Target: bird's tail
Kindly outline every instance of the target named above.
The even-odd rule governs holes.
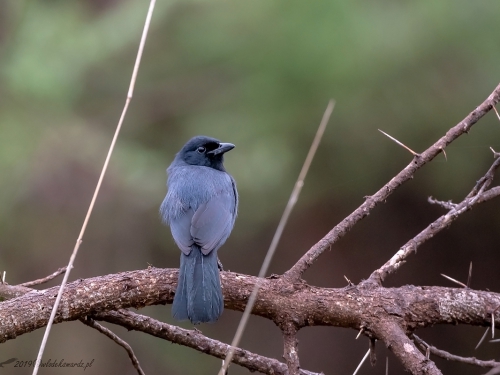
[[[174,299],[172,309],[173,317],[179,320],[184,320],[188,319],[194,324],[217,321],[223,310],[223,298],[219,275],[217,252],[213,251],[204,256],[197,245],[192,245],[190,255],[181,254],[179,277],[178,287]]]

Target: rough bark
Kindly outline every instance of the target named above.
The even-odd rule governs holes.
[[[351,286],[339,289],[319,288],[302,283],[290,284],[283,278],[264,280],[252,313],[271,320],[281,327],[291,322],[298,328],[316,325],[325,325],[358,329],[362,328],[369,335],[373,326],[381,324],[382,317],[387,317],[396,322],[407,333],[433,324],[464,324],[486,326],[491,325],[491,314],[500,304],[500,294],[476,290],[436,287],[405,286],[398,288]],[[70,283],[63,294],[60,311],[56,315],[55,323],[74,320],[89,315],[128,308],[140,309],[145,306],[171,303],[176,286],[178,270],[174,269],[160,269],[152,267],[144,270],[132,271],[80,280]],[[33,291],[2,303],[0,311],[0,343],[28,332],[44,327],[49,317],[58,286],[42,291]],[[226,308],[243,311],[248,297],[257,281],[256,277],[229,272],[221,272]],[[0,294],[9,287],[3,284]],[[374,333],[375,338],[382,339]]]

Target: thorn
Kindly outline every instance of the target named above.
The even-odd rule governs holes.
[[[447,161],[447,155],[444,148],[440,147],[441,152],[442,151],[446,161]]]
[[[360,368],[369,355],[370,353],[370,349],[369,349],[363,358],[354,372],[353,375],[356,375],[358,372]]]
[[[495,106],[493,106],[493,108],[496,114],[498,119],[500,120],[500,116]]]
[[[223,358],[222,363],[223,368],[225,365],[225,361]],[[228,369],[226,369],[224,373],[224,375],[227,375],[228,373]]]
[[[500,305],[494,310],[493,310],[491,314],[492,318],[492,323],[491,327],[492,331],[492,339],[494,339],[495,329],[495,315],[497,311],[500,307]]]
[[[345,280],[348,282],[348,286],[352,286],[354,284],[344,275]]]
[[[426,351],[426,358],[429,359],[430,359],[430,348],[431,347],[427,346]]]
[[[491,324],[492,335],[492,339],[494,339],[495,331],[495,312],[492,312],[491,314],[492,326]]]
[[[5,283],[6,275],[6,271],[3,271],[2,279],[1,280],[3,285]]]
[[[470,286],[472,271],[472,260],[470,263],[468,278],[467,284],[467,288],[471,287]]]
[[[358,334],[355,339],[357,340],[363,332],[364,331],[364,327],[361,327],[361,328]]]
[[[500,153],[495,151],[491,146],[490,149],[493,153],[494,157],[495,158],[500,157]]]
[[[389,373],[388,358],[386,355],[386,370],[385,375],[388,375]]]
[[[383,131],[379,129],[378,129],[379,131],[395,142],[399,145],[408,150],[413,156],[418,157],[421,155],[415,152],[405,145],[393,137],[389,135]]]
[[[461,287],[468,288],[466,287],[468,286],[463,283],[448,276],[443,274],[440,275],[442,276],[457,284],[463,286]]]
[[[489,327],[488,327],[482,337],[478,343],[475,348],[476,351],[478,348],[482,343],[486,337],[487,334],[489,330]]]

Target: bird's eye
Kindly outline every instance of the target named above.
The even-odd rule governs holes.
[[[201,146],[197,148],[197,152],[201,154],[205,152],[206,150],[206,148],[202,146]]]

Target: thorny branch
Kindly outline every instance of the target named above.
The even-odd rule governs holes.
[[[294,266],[283,275],[292,281],[298,281],[306,270],[315,262],[322,253],[346,234],[355,224],[368,215],[373,208],[384,201],[400,186],[407,181],[413,178],[416,171],[431,161],[451,143],[463,134],[468,132],[474,124],[493,108],[493,106],[500,102],[500,85],[498,85],[489,97],[459,123],[453,127],[441,138],[426,150],[420,154],[414,157],[410,164],[409,164],[378,191],[373,195],[367,198],[364,203],[337,225],[325,236],[304,254]]]
[[[253,313],[271,320],[281,328],[292,322],[297,330],[305,326],[323,325],[350,328],[358,330],[363,326],[366,335],[383,341],[413,374],[421,374],[420,370],[428,368],[429,364],[423,365],[418,360],[414,363],[403,357],[408,355],[403,339],[415,329],[438,324],[464,324],[486,326],[491,325],[491,313],[500,303],[500,294],[468,289],[405,286],[398,288],[367,288],[362,285],[336,289],[314,287],[304,283],[291,286],[284,292],[283,279],[264,279]],[[151,267],[144,270],[132,271],[80,280],[68,284],[61,301],[61,308],[55,316],[55,323],[74,320],[90,315],[98,319],[98,314],[106,313],[131,307],[140,308],[149,305],[171,303],[176,286],[178,271],[174,269],[160,269]],[[2,302],[0,312],[0,342],[15,338],[19,335],[44,327],[47,323],[57,287],[39,291],[32,291],[14,299]],[[230,272],[221,272],[225,301],[225,308],[242,311],[258,278]],[[196,349],[207,353],[217,349],[213,341],[206,347],[198,342]],[[500,326],[500,313],[496,312],[496,324]],[[228,348],[225,343],[225,347],[219,353],[222,357]],[[177,335],[172,342],[181,341]],[[264,373],[273,373],[270,369]],[[399,331],[398,335],[391,334]]]
[[[495,159],[495,161],[485,175],[478,180],[475,186],[472,190],[468,195],[467,198],[471,199],[473,198],[478,199],[486,189],[490,186],[493,181],[496,171],[500,165],[500,158],[497,153],[493,151]]]
[[[428,351],[432,354],[444,359],[468,364],[477,366],[482,367],[490,368],[500,366],[500,362],[493,360],[486,361],[482,360],[472,357],[463,357],[455,355],[443,350],[438,349],[435,347],[428,344],[423,340],[418,337],[417,335],[413,334],[412,337],[419,348],[420,347],[423,351]]]
[[[96,329],[110,338],[125,349],[139,374],[144,374],[130,345],[106,328],[94,321],[97,320],[104,321],[125,327],[129,330],[140,331],[202,352],[219,358],[224,359],[231,346],[216,340],[210,339],[197,330],[188,330],[164,323],[158,321],[149,317],[123,309],[120,310],[85,314],[78,318],[81,322]],[[287,365],[275,359],[262,356],[240,348],[236,348],[232,362],[253,371],[257,371],[268,374],[283,375],[290,375]],[[36,294],[35,289],[5,284],[0,286],[0,297],[7,299],[18,297],[32,292]],[[323,375],[303,369],[299,369],[298,375]],[[125,276],[124,280],[131,280]],[[73,317],[67,320],[76,319]]]
[[[164,323],[158,321],[149,317],[126,310],[120,310],[96,314],[93,318],[100,320],[119,325],[131,330],[139,331],[182,345],[189,347],[210,355],[223,359],[230,347],[229,345],[207,337],[197,330],[188,330]],[[274,359],[258,355],[246,350],[236,348],[235,353],[233,358],[233,362],[252,371],[258,371],[263,373],[276,374],[289,374],[288,369],[286,365]],[[299,375],[320,375],[320,374],[300,369]]]
[[[110,330],[96,322],[92,318],[87,316],[87,317],[78,319],[83,323],[88,326],[95,329],[111,339],[112,340],[125,349],[134,367],[137,371],[139,375],[145,375],[144,371],[143,371],[137,358],[131,346],[126,342],[115,334]]]
[[[480,203],[485,202],[500,195],[500,187],[488,190],[486,190],[493,180],[494,174],[496,170],[500,165],[500,158],[496,158],[492,165],[486,173],[476,184],[472,190],[460,204],[453,204],[449,202],[439,202],[444,207],[449,208],[449,212],[441,216],[416,236],[401,247],[399,251],[387,262],[380,268],[372,273],[366,282],[373,282],[379,284],[390,274],[395,272],[404,262],[404,261],[412,252],[416,253],[417,248],[441,231],[446,228],[462,214],[471,209]],[[437,202],[432,199],[431,203]]]

